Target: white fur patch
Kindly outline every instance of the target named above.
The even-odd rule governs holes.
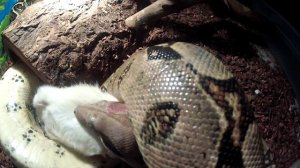
[[[83,128],[75,117],[74,110],[77,106],[82,105],[92,104],[104,100],[113,101],[117,101],[117,99],[108,93],[102,92],[97,85],[93,85],[83,84],[80,84],[69,87],[60,88],[52,86],[46,85],[39,87],[34,97],[33,101],[33,105],[36,110],[36,114],[39,121],[43,124],[44,130],[46,134],[49,138],[58,142],[86,156],[90,156],[98,154],[103,154],[104,150],[103,145],[97,142],[94,137]]]

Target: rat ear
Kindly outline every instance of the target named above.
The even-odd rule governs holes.
[[[75,110],[75,114],[80,123],[90,131],[96,134],[97,138],[102,140],[102,141],[108,150],[133,167],[143,167],[144,163],[134,136],[132,127],[130,122],[128,118],[127,107],[122,103],[118,102],[102,101],[98,102],[98,103],[90,105],[78,106]]]

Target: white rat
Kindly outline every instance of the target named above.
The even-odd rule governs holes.
[[[92,135],[83,128],[75,117],[74,110],[77,106],[82,105],[86,105],[95,103],[103,100],[112,101],[118,101],[117,99],[108,93],[101,91],[98,86],[94,85],[83,84],[80,84],[69,87],[60,88],[52,86],[46,85],[39,87],[34,97],[33,101],[33,105],[36,111],[37,118],[43,127],[46,135],[51,139],[56,141],[81,154],[86,156],[90,156],[99,154],[103,154],[105,152],[103,144],[99,143]]]

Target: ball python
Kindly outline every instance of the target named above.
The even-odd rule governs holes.
[[[177,42],[153,46],[135,53],[104,83],[103,88],[126,104],[136,140],[139,148],[148,167],[238,167],[265,167],[264,160],[263,144],[254,120],[254,114],[249,108],[244,94],[234,77],[216,57],[205,49],[189,43]]]
[[[243,92],[232,75],[216,57],[205,49],[188,43],[176,42],[149,47],[133,54],[102,86],[110,93],[125,103],[129,111],[129,117],[138,146],[148,167],[264,167],[264,155],[262,141],[255,123],[253,113],[249,108]],[[1,144],[16,163],[22,167],[81,167],[93,167],[101,165],[100,160],[88,160],[74,154],[53,141],[46,138],[36,123],[30,105],[34,91],[41,82],[22,64],[16,64],[3,75],[0,82],[0,124],[0,140]]]

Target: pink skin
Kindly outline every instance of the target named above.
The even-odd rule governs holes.
[[[127,115],[127,108],[125,104],[124,103],[114,102],[107,102],[107,107],[106,112],[109,113],[120,114]]]
[[[102,102],[98,102],[97,105],[95,105],[99,111],[89,110],[78,110],[78,108],[75,109],[75,115],[81,124],[85,125],[93,123],[94,124],[101,114],[101,112],[105,112],[111,114],[123,115],[127,115],[127,108],[125,104],[124,103],[108,101],[100,101]]]

